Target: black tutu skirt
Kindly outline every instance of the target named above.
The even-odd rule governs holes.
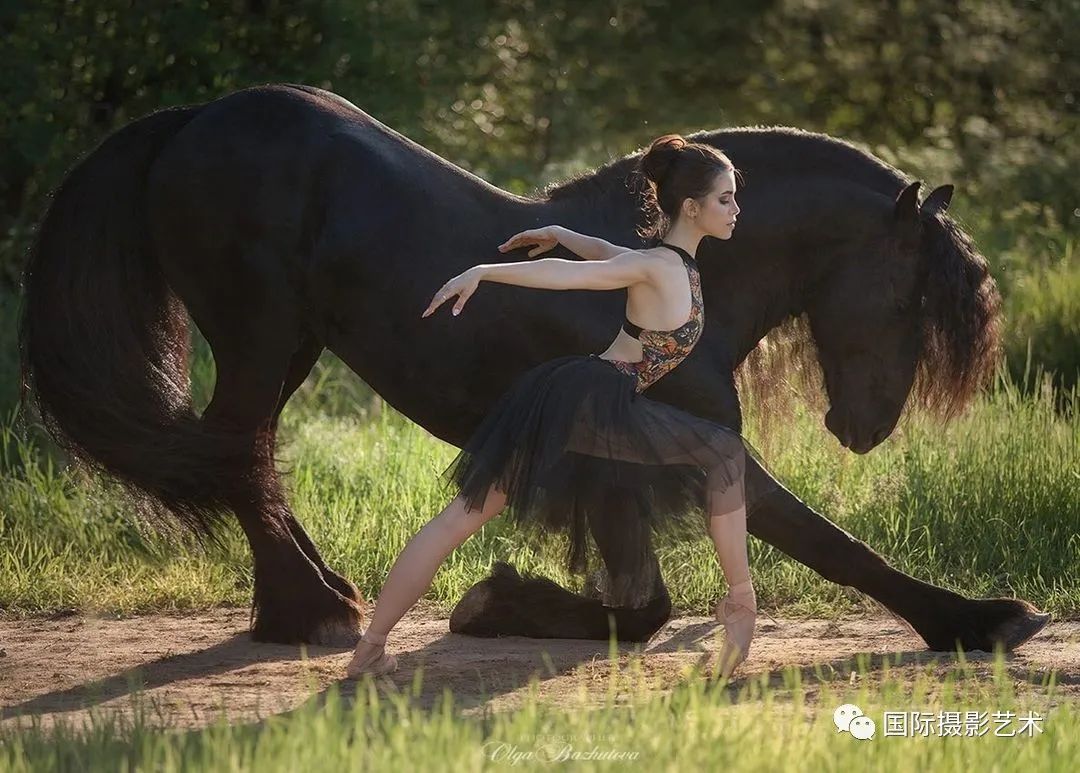
[[[596,354],[563,356],[543,362],[521,375],[495,404],[441,476],[464,498],[469,509],[481,509],[492,483],[508,497],[504,513],[523,529],[568,535],[567,566],[571,572],[587,572],[589,536],[605,533],[609,558],[612,541],[617,543],[619,571],[625,586],[617,593],[623,607],[648,603],[659,579],[652,575],[656,563],[651,546],[653,534],[695,539],[707,534],[707,517],[733,511],[745,502],[748,513],[777,486],[771,476],[749,488],[743,481],[748,453],[766,470],[760,454],[735,430],[635,392],[636,380]]]

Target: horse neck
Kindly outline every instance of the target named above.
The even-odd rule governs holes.
[[[873,271],[882,261],[892,259],[885,231],[878,232],[879,241],[870,236],[882,223],[882,213],[890,210],[892,198],[860,180],[838,180],[809,175],[794,186],[762,176],[755,180],[755,202],[742,205],[761,208],[730,241],[706,240],[703,258],[702,287],[710,343],[733,368],[738,366],[772,330],[806,313],[822,287],[853,260],[858,271]],[[842,213],[843,228],[836,225]]]
[[[835,214],[838,206],[824,191],[834,196],[844,189],[843,206],[847,218],[878,217],[883,195],[861,179],[843,183],[811,175],[800,183],[795,193],[784,190],[785,207],[774,207],[755,233],[745,232],[728,243],[709,240],[702,245],[702,290],[709,336],[698,344],[709,348],[716,359],[736,368],[770,331],[806,311],[814,290],[837,267],[837,261],[851,250],[831,231],[824,236],[815,230],[820,219],[802,216],[798,220],[786,221],[787,214],[822,208],[822,216]],[[623,183],[629,166],[607,171],[606,181],[594,188],[585,187],[580,194],[554,200],[503,199],[501,206],[513,208],[513,219],[528,228],[554,224],[629,247],[643,246],[636,230],[641,223],[640,196]],[[755,181],[760,190],[769,185],[769,179]],[[792,201],[792,195],[804,197],[805,201]],[[799,249],[789,247],[797,242]]]
[[[712,326],[709,338],[717,357],[727,362],[733,370],[754,350],[765,336],[791,318],[799,316],[806,308],[806,294],[796,271],[788,262],[793,256],[775,255],[776,265],[759,266],[754,269],[726,272],[703,272],[703,292],[707,323]],[[753,255],[745,258],[752,265]]]
[[[533,224],[528,227],[557,224],[586,235],[600,238],[631,248],[641,246],[641,241],[635,232],[638,225],[636,214],[638,202],[631,192],[622,187],[621,182],[610,182],[606,185],[580,194],[554,200],[540,199],[523,203],[519,200],[511,204]]]

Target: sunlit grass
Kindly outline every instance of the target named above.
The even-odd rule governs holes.
[[[851,670],[834,679],[828,674],[791,667],[747,680],[738,688],[710,678],[709,673],[689,667],[680,683],[658,690],[645,679],[636,655],[626,667],[611,660],[608,683],[556,705],[540,699],[535,675],[519,708],[465,713],[448,691],[430,708],[420,704],[422,670],[402,692],[380,693],[370,679],[336,684],[294,711],[250,724],[236,723],[226,714],[207,729],[189,732],[162,731],[162,708],[144,694],[133,694],[130,715],[95,707],[85,725],[61,717],[48,729],[34,716],[0,727],[0,768],[13,771],[148,769],[157,770],[419,770],[550,769],[550,765],[577,762],[599,769],[631,767],[652,770],[888,770],[893,771],[1066,770],[1080,754],[1080,718],[1074,704],[1058,696],[1055,672],[1043,676],[1039,689],[1017,693],[1000,650],[992,661],[988,677],[961,656],[950,666],[927,664],[899,670],[889,656],[871,668],[865,658],[855,658]],[[842,704],[856,704],[876,725],[873,737],[861,740],[837,729],[832,714]],[[909,715],[905,726],[887,724],[885,713]]]

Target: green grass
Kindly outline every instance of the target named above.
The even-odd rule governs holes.
[[[1040,367],[1054,374],[1053,379],[1056,386],[1070,388],[1080,377],[1080,263],[1074,242],[1068,240],[1060,257],[1045,266],[1033,265],[1016,272],[1005,304],[1005,349],[1012,375],[1021,385],[1033,368]]]
[[[1080,607],[1080,497],[1080,422],[1075,389],[1067,396],[1074,409],[1056,412],[1048,389],[1026,398],[1001,375],[997,390],[978,401],[968,415],[943,429],[919,419],[906,423],[882,446],[867,456],[851,455],[823,430],[819,416],[800,414],[766,456],[769,464],[786,487],[907,573],[969,595],[1018,595],[1060,615]],[[11,416],[0,431],[0,525],[0,607],[19,614],[72,608],[105,612],[188,610],[249,602],[251,586],[250,559],[238,528],[226,532],[223,549],[205,550],[154,535],[133,520],[126,504],[111,485],[63,470],[16,428]],[[450,500],[437,477],[457,451],[387,407],[382,410],[360,389],[331,406],[317,386],[339,365],[325,364],[283,414],[280,455],[293,508],[329,562],[373,597],[405,541]],[[495,519],[454,553],[441,568],[426,598],[448,610],[465,589],[485,576],[495,560],[502,559],[576,589],[582,581],[562,571],[562,541],[528,542],[503,519]],[[866,601],[857,592],[833,585],[755,538],[750,551],[760,603],[772,613],[830,615],[853,611]],[[704,535],[694,542],[660,544],[659,556],[678,610],[704,615],[723,589],[723,579],[711,545]],[[765,445],[749,421],[746,433],[759,449]]]
[[[667,693],[650,693],[636,660],[626,668],[612,667],[607,687],[591,694],[592,705],[555,706],[539,700],[534,676],[522,705],[511,711],[463,715],[448,692],[430,709],[415,701],[423,676],[419,671],[410,690],[381,696],[370,679],[334,686],[293,711],[251,724],[229,724],[227,715],[206,729],[186,733],[155,729],[159,707],[140,694],[133,695],[131,717],[95,709],[84,727],[62,719],[46,730],[37,719],[25,727],[0,726],[0,767],[7,771],[124,770],[471,770],[492,769],[549,770],[553,764],[579,763],[600,769],[818,771],[875,769],[895,771],[1068,770],[1080,754],[1080,714],[1074,704],[1058,696],[1055,673],[1042,678],[1038,692],[1016,693],[1000,650],[993,659],[989,679],[979,674],[962,656],[943,673],[928,663],[914,674],[896,671],[888,657],[872,671],[861,657],[851,675],[832,682],[827,676],[793,668],[747,680],[738,692],[693,670]],[[874,737],[863,741],[835,729],[832,711],[846,702],[855,704],[877,725]],[[918,712],[932,720],[926,730],[886,733],[885,712]],[[942,712],[960,712],[960,736],[939,737],[938,719]],[[967,711],[980,715],[970,731],[963,730]],[[1039,716],[1019,735],[1021,716]]]

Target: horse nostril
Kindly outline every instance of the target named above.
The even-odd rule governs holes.
[[[872,437],[872,442],[874,446],[878,445],[888,437],[890,430],[889,426],[885,425],[875,432]]]
[[[850,446],[851,439],[848,433],[847,422],[842,419],[839,412],[835,408],[831,408],[826,414],[824,423],[827,429],[838,439],[842,446],[846,447]]]

